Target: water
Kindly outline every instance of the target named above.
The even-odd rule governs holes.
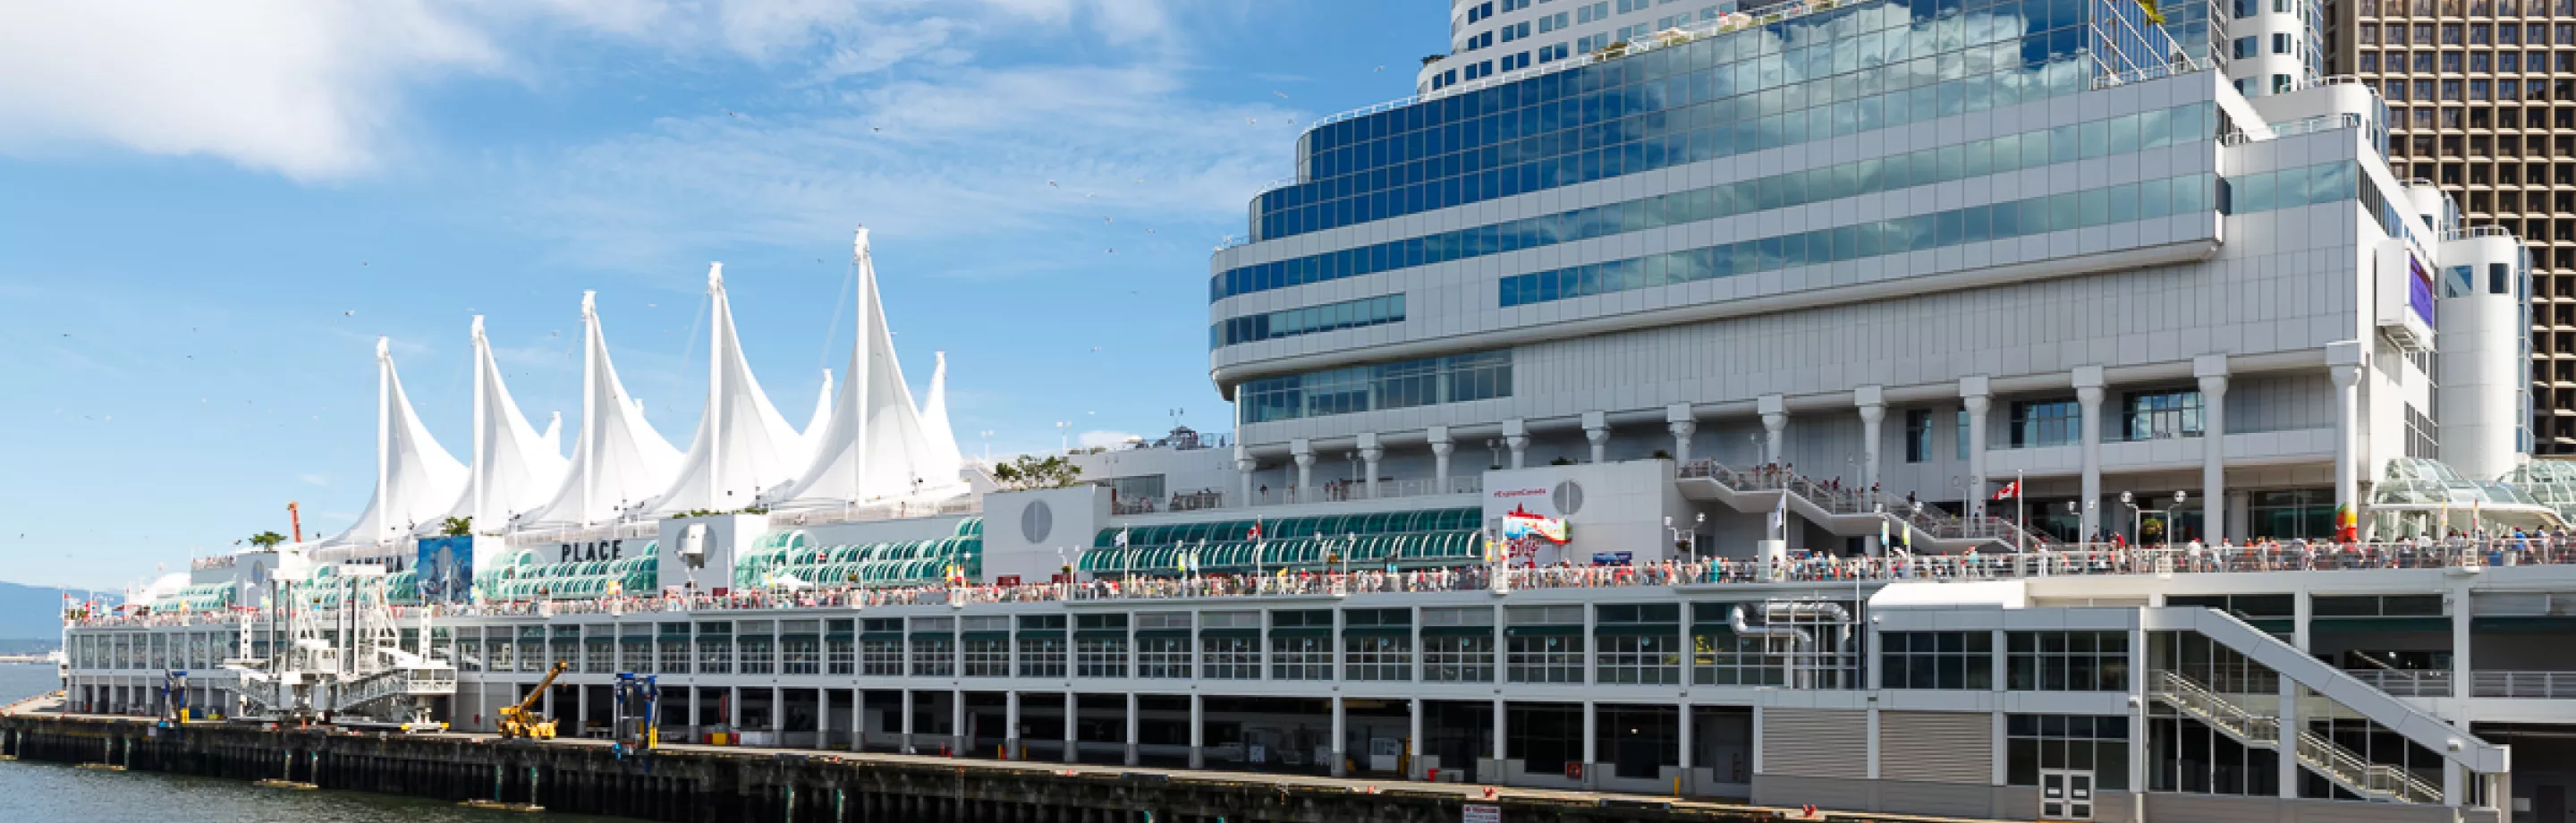
[[[147,773],[80,770],[62,763],[0,762],[0,821],[169,821],[176,823],[529,823],[527,815],[466,809],[446,802],[341,791],[302,791],[258,788],[246,782]],[[50,664],[28,665],[0,664],[0,703],[58,688],[55,668]],[[546,815],[545,821],[605,821],[609,818]]]

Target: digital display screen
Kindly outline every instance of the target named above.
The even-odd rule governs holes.
[[[2435,297],[2433,280],[2420,260],[2410,256],[2409,261],[2412,276],[2408,284],[2409,292],[2409,305],[2417,316],[2430,328],[2435,326]]]

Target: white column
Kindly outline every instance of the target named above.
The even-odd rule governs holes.
[[[2074,383],[2079,400],[2081,447],[2081,470],[2078,537],[2080,541],[2091,541],[2100,529],[2102,417],[2100,408],[2105,395],[2104,369],[2099,366],[2081,366],[2074,370]]]
[[[898,750],[901,754],[914,754],[913,743],[915,707],[913,692],[909,688],[901,689]]]
[[[1674,446],[1671,452],[1677,466],[1690,463],[1692,439],[1696,431],[1696,419],[1688,403],[1678,403],[1667,406],[1666,413],[1667,428],[1674,438]]]
[[[1855,391],[1855,400],[1863,426],[1861,465],[1857,488],[1865,492],[1873,492],[1880,479],[1882,457],[1883,425],[1887,411],[1882,386],[1872,385],[1860,387]]]
[[[1431,426],[1428,435],[1430,449],[1435,458],[1434,476],[1437,493],[1446,493],[1450,488],[1451,460],[1455,445],[1447,426]]]
[[[1364,474],[1363,485],[1367,498],[1375,500],[1378,496],[1379,463],[1384,453],[1379,437],[1375,432],[1358,434],[1358,450]]]
[[[1291,440],[1291,453],[1296,469],[1296,481],[1292,491],[1294,502],[1309,502],[1311,498],[1307,491],[1312,486],[1312,468],[1315,461],[1311,441],[1304,439]]]
[[[2473,668],[2471,588],[2469,581],[2462,579],[2452,583],[2447,597],[2451,623],[2451,664],[2452,698],[2464,698],[2471,695],[2470,686]]]
[[[1581,420],[1586,439],[1590,446],[1590,462],[1596,464],[1606,462],[1606,448],[1610,433],[1606,420],[1606,413],[1598,411],[1584,413]]]
[[[1004,694],[1006,699],[1005,714],[1005,738],[1004,759],[1015,760],[1021,759],[1020,729],[1021,725],[1021,694],[1017,691],[1008,691]]]
[[[2295,752],[2298,736],[2304,728],[2304,720],[2299,715],[2297,697],[2300,687],[2294,679],[2283,676],[2277,678],[2279,731],[2284,752]],[[2277,757],[2278,796],[2287,799],[2297,798],[2302,770],[2296,756]]]
[[[1757,406],[1766,435],[1764,450],[1764,463],[1779,464],[1783,462],[1785,426],[1788,420],[1785,408],[1785,397],[1774,394],[1757,397]]]
[[[1505,442],[1510,454],[1508,466],[1513,469],[1524,468],[1526,450],[1530,442],[1525,421],[1521,419],[1516,418],[1504,421],[1504,430]]]
[[[1205,723],[1203,695],[1193,692],[1189,697],[1189,769],[1205,769],[1204,750],[1204,733]]]
[[[1239,499],[1247,506],[1254,502],[1254,477],[1258,464],[1241,445],[1238,445],[1235,461],[1235,465],[1238,472]]]
[[[952,690],[951,733],[950,757],[964,757],[968,755],[967,749],[974,744],[967,728],[966,708],[964,703],[965,695],[964,690]]]
[[[1405,745],[1405,773],[1407,779],[1419,780],[1427,776],[1421,760],[1421,743],[1424,733],[1424,721],[1422,700],[1418,698],[1408,699],[1409,721],[1409,730]]]
[[[864,751],[866,744],[866,727],[864,711],[865,697],[865,688],[853,688],[852,693],[852,751]],[[692,704],[694,709],[695,701],[693,696]]]
[[[2202,478],[2203,522],[2202,533],[2204,541],[2214,545],[2229,538],[2227,531],[2226,493],[2224,478],[2225,407],[2224,400],[2228,385],[2228,365],[2224,354],[2195,357],[2195,372],[2202,398],[2204,428]]]
[[[1500,774],[1504,768],[1507,755],[1507,700],[1498,696],[1493,701],[1491,756],[1498,774],[1483,782],[1494,783],[1502,783]]]
[[[2358,363],[2347,366],[2330,366],[2326,370],[2334,379],[2334,507],[2349,508],[2355,521],[2360,521],[2362,486],[2360,474],[2360,460],[2354,452],[2354,442],[2362,436],[2362,401],[2359,394],[2363,368]]]
[[[1336,694],[1330,698],[1331,728],[1330,751],[1332,760],[1329,765],[1329,775],[1335,777],[1347,777],[1347,756],[1345,750],[1346,722],[1346,708],[1344,700],[1340,695]]]
[[[1678,707],[1678,760],[1676,764],[1685,787],[1684,793],[1695,794],[1699,791],[1697,781],[1693,771],[1695,767],[1694,748],[1695,729],[1692,705],[1684,700]]]
[[[1078,700],[1077,694],[1068,690],[1063,696],[1064,712],[1063,732],[1064,736],[1064,750],[1062,754],[1063,762],[1070,763],[1078,762],[1078,746],[1079,742],[1077,726]]]
[[[728,687],[725,712],[728,730],[738,735],[741,729],[742,704],[741,687]]]
[[[1986,510],[1986,481],[1985,470],[1988,409],[1990,405],[1989,380],[1983,375],[1962,378],[1961,385],[1963,406],[1969,417],[1968,436],[1968,462],[1969,482],[1963,493],[1967,512],[1971,518],[1984,517]]]
[[[1139,765],[1140,716],[1140,696],[1132,691],[1125,695],[1126,704],[1124,765],[1132,767]]]
[[[575,686],[576,698],[575,702],[576,712],[574,721],[571,725],[576,735],[581,734],[588,721],[587,702],[588,686]]]

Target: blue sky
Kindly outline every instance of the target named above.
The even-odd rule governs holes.
[[[285,523],[284,504],[301,500],[308,533],[340,530],[365,504],[373,474],[374,338],[389,336],[413,402],[452,453],[468,445],[468,322],[482,313],[513,392],[540,428],[552,410],[578,417],[578,295],[595,288],[622,375],[666,438],[684,446],[696,423],[707,345],[692,340],[708,261],[722,261],[747,351],[777,405],[800,425],[814,404],[820,371],[845,359],[852,323],[839,306],[852,226],[869,225],[890,320],[917,392],[936,349],[950,353],[952,412],[963,448],[998,454],[1055,447],[1059,420],[1096,439],[1161,431],[1176,407],[1201,429],[1226,430],[1226,408],[1205,379],[1205,280],[1211,247],[1243,227],[1247,198],[1293,170],[1293,137],[1315,117],[1407,94],[1419,56],[1444,48],[1446,5],[1432,0],[706,0],[375,0],[365,3],[279,1],[214,4],[11,4],[0,9],[0,548],[13,582],[121,586]]]

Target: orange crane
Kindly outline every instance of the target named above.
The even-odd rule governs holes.
[[[303,543],[300,524],[300,515],[298,503],[291,500],[287,507],[290,517],[291,527],[294,543]]]
[[[498,731],[503,739],[529,739],[540,740],[553,739],[556,735],[556,725],[553,719],[534,714],[533,710],[559,675],[568,669],[568,661],[558,660],[539,683],[520,703],[500,708],[498,714]]]

